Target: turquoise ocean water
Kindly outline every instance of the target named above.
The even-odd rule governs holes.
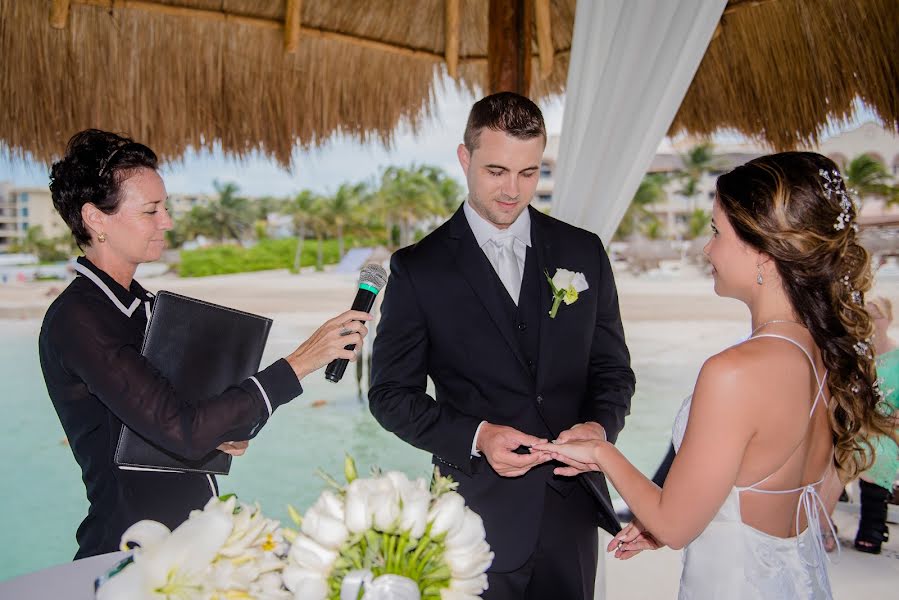
[[[87,504],[78,469],[44,387],[37,355],[38,320],[0,322],[0,381],[4,382],[0,399],[0,456],[2,489],[0,493],[0,580],[71,560],[76,548],[74,532],[86,512]],[[384,431],[369,414],[366,404],[358,399],[354,380],[349,374],[340,384],[331,384],[319,373],[304,381],[305,394],[280,409],[242,457],[234,460],[231,476],[219,478],[222,493],[234,492],[247,501],[259,501],[267,515],[286,521],[289,502],[301,510],[313,503],[323,487],[315,473],[316,467],[340,476],[345,451],[355,456],[363,473],[372,465],[404,471],[411,476],[429,476],[430,457]],[[650,353],[640,352],[633,359],[639,385],[632,412],[618,445],[645,473],[651,474],[667,449],[671,422],[683,395],[689,392],[698,366],[695,359],[672,348],[656,348]],[[267,349],[264,366],[289,349],[276,342]],[[644,346],[639,328],[635,328],[637,346]],[[311,404],[318,399],[328,401],[317,409]]]

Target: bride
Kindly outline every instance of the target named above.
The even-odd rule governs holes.
[[[871,462],[861,450],[871,435],[890,432],[890,426],[878,409],[879,394],[871,345],[872,323],[864,309],[864,295],[872,283],[868,253],[858,244],[855,207],[833,162],[817,153],[788,152],[758,158],[718,178],[712,223],[713,237],[704,250],[713,267],[715,293],[743,301],[751,311],[751,338],[706,360],[691,398],[687,398],[676,419],[673,434],[677,454],[663,489],[651,482],[611,444],[601,440],[556,442],[534,446],[532,452],[546,452],[564,464],[555,473],[568,476],[588,467],[605,473],[636,517],[608,546],[621,559],[661,544],[685,549],[680,599],[754,598],[832,598],[818,519],[826,519],[835,505],[842,482],[854,477]]]

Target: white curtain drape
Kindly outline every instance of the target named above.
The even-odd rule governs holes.
[[[598,234],[607,246],[684,97],[708,45],[725,6],[727,0],[579,0],[577,4],[558,162],[554,177],[552,215]]]

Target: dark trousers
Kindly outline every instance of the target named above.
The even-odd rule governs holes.
[[[598,548],[597,511],[595,502],[579,484],[566,498],[548,486],[545,494],[544,511],[537,546],[534,553],[522,567],[512,572],[498,573],[488,571],[489,589],[481,596],[485,600],[593,600],[594,594]]]

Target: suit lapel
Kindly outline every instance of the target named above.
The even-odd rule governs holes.
[[[553,243],[548,221],[542,213],[529,207],[531,214],[531,229],[532,245],[535,251],[540,279],[540,304],[539,349],[537,360],[537,375],[536,382],[538,391],[542,388],[545,378],[551,367],[552,350],[556,336],[557,324],[548,316],[552,303],[552,293],[546,278],[545,272],[552,276],[558,267],[556,253]]]
[[[528,372],[527,364],[507,310],[503,305],[505,292],[489,260],[479,247],[467,222],[461,206],[450,220],[448,229],[451,247],[455,248],[456,265],[462,275],[466,280],[496,326],[510,349],[522,367]]]

